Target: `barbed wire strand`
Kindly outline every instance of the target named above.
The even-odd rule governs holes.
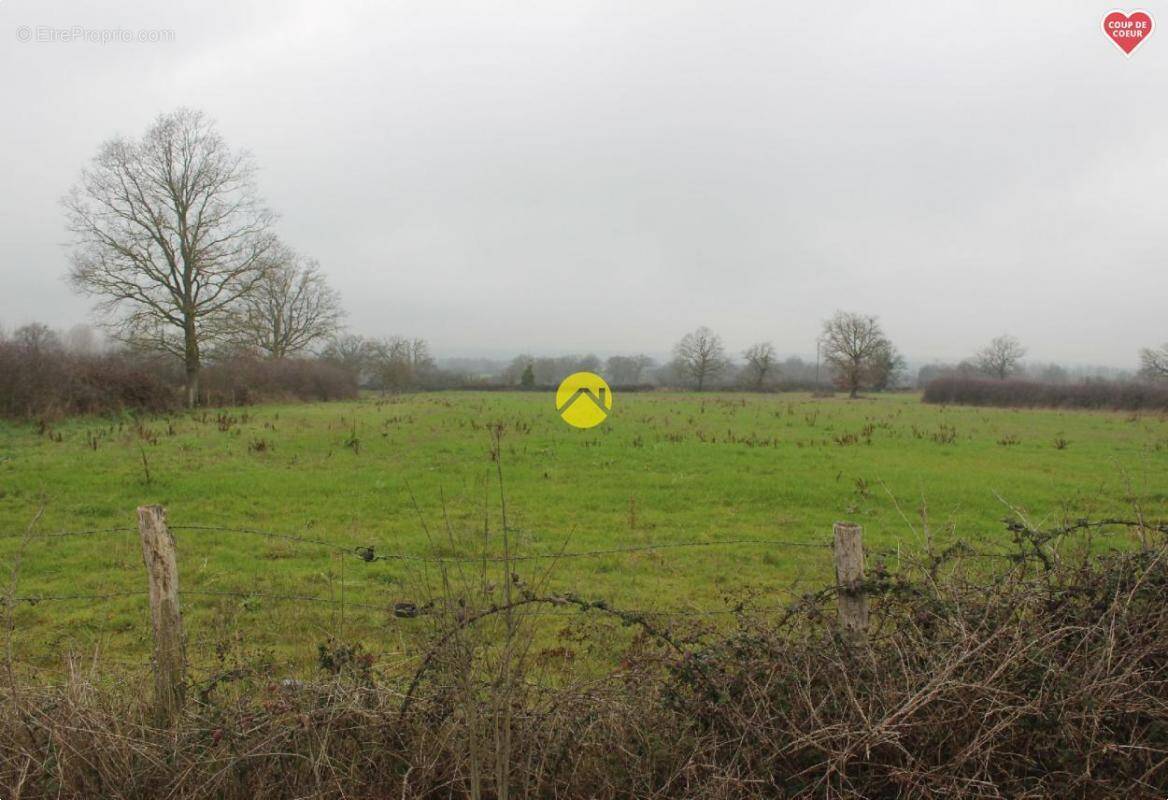
[[[245,599],[265,599],[279,601],[305,602],[329,605],[380,611],[392,611],[394,603],[380,604],[370,604],[309,595],[295,594],[272,594],[260,592],[235,591],[227,590],[185,590],[180,590],[180,597],[185,596],[225,597]]]
[[[495,555],[489,556],[440,557],[403,553],[377,554],[375,546],[345,545],[316,538],[252,528],[199,525],[168,525],[172,531],[188,530],[238,533],[320,546],[339,552],[354,554],[363,561],[413,561],[435,564],[472,563],[498,563],[506,561],[523,561],[593,557],[668,549],[746,545],[761,545],[816,549],[830,549],[832,545],[826,542],[814,542],[767,538],[716,540],[691,540],[680,542],[663,542],[623,547],[607,548],[579,552],[524,554],[508,557]]]
[[[172,531],[186,530],[192,531],[237,533],[319,546],[339,552],[352,553],[355,547],[310,537],[245,527],[230,527],[203,525],[176,525],[168,524],[168,528]]]
[[[786,609],[786,605],[771,607],[740,604],[732,608],[716,609],[677,608],[669,609],[624,609],[609,601],[602,601],[597,609],[618,608],[623,613],[647,616],[691,617],[730,615],[740,614],[750,610],[759,611]],[[280,594],[242,591],[190,589],[180,591],[180,596],[226,597],[242,599],[271,600],[285,602],[303,602],[338,606],[343,602],[337,599],[299,594]],[[125,591],[102,593],[81,593],[62,595],[25,595],[11,598],[13,602],[23,602],[35,605],[41,602],[109,600],[130,597],[139,598],[149,596],[149,591]],[[392,602],[377,604],[346,601],[342,604],[349,608],[391,613],[396,619],[409,619],[434,616],[434,604],[418,606],[412,603]],[[593,609],[571,609],[562,611],[527,611],[523,616],[577,616]],[[803,595],[789,586],[779,590],[793,597],[799,597]],[[404,612],[395,606],[406,606],[410,610]]]
[[[831,545],[826,543],[802,542],[768,539],[736,539],[732,540],[695,540],[680,542],[666,542],[571,552],[553,553],[520,554],[509,556],[430,557],[405,554],[376,554],[372,548],[358,549],[357,556],[366,561],[422,561],[435,564],[461,564],[519,562],[541,560],[562,560],[632,554],[659,550],[748,545],[784,546],[797,548],[830,549]]]
[[[26,539],[33,542],[38,539],[89,536],[108,533],[122,533],[137,532],[138,528],[126,527],[112,527],[110,528],[100,528],[77,530],[26,533],[10,533],[0,534],[0,540],[13,539]]]
[[[401,561],[434,564],[463,564],[515,562],[600,557],[662,550],[730,546],[768,546],[813,549],[830,549],[834,546],[829,542],[803,541],[769,538],[751,538],[720,540],[690,540],[679,542],[661,542],[574,552],[519,554],[509,557],[496,555],[486,556],[439,557],[405,553],[377,553],[375,545],[342,544],[322,539],[249,527],[180,524],[167,526],[173,531],[181,530],[245,534],[315,546],[354,556],[365,562],[384,561]],[[135,533],[136,527],[111,527],[39,533],[32,536],[11,533],[0,535],[0,540],[25,538],[29,540],[89,536],[110,533]],[[1081,522],[1067,526],[1063,533],[1086,527],[1122,526],[1128,527],[1140,525],[1136,520],[1106,519],[1085,524]],[[967,548],[960,553],[960,557],[1017,560],[1019,553],[981,551]],[[889,558],[903,558],[906,552],[895,547],[868,550],[868,557]],[[1146,527],[1156,530],[1162,527],[1157,523],[1144,523]]]
[[[145,597],[149,595],[149,591],[143,590],[128,591],[86,594],[68,594],[62,595],[58,594],[46,595],[26,595],[10,597],[13,603],[23,602],[35,605],[41,602],[60,601],[105,600],[129,597]],[[1,603],[7,598],[0,598]]]
[[[342,553],[354,555],[366,562],[395,560],[436,564],[474,564],[599,557],[672,549],[730,546],[776,546],[817,549],[832,549],[831,543],[772,539],[691,540],[680,542],[664,542],[564,553],[519,554],[514,556],[434,557],[409,554],[376,554],[373,546],[346,546],[320,539],[253,528],[198,525],[170,525],[171,530],[193,530],[248,534],[324,547]],[[239,591],[194,589],[182,591],[184,595],[251,598],[314,603],[394,613],[394,604],[370,604],[299,594],[275,594]],[[42,602],[94,601],[146,596],[148,592],[140,591],[11,596],[10,602],[36,604]],[[957,561],[968,558],[987,558],[1017,561],[1031,559],[1034,554],[980,551],[958,544],[958,548],[945,560]],[[664,611],[640,610],[627,612],[647,615],[678,616],[702,616],[740,613],[741,609],[676,609]],[[30,539],[134,532],[138,529],[127,527],[111,527],[40,533]],[[1141,523],[1129,520],[1107,519],[1093,522],[1079,521],[1065,528],[1064,533],[1089,527],[1122,526],[1130,527]],[[901,559],[921,555],[899,549],[883,548],[869,551],[869,557]],[[541,612],[531,615],[558,615],[563,612]],[[1149,528],[1158,529],[1158,523],[1143,523]],[[24,538],[6,534],[0,538]]]

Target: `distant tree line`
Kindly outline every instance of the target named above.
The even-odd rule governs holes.
[[[344,368],[352,372],[363,387],[385,391],[402,391],[420,388],[439,388],[445,377],[436,367],[427,343],[422,339],[397,336],[380,339],[367,338],[352,334],[345,334],[334,338],[322,349],[320,356],[324,361]]]
[[[572,373],[582,371],[599,372],[612,386],[686,388],[701,391],[717,389],[768,391],[787,389],[823,390],[834,386],[855,394],[862,390],[881,391],[903,387],[905,361],[881,330],[876,317],[840,312],[824,323],[819,362],[808,362],[798,357],[780,358],[773,342],[760,340],[743,350],[738,360],[726,347],[721,336],[705,325],[685,334],[674,345],[671,358],[660,364],[646,354],[616,355],[603,360],[594,354],[553,356],[516,355],[503,369],[493,371],[490,362],[461,360],[456,367],[477,371],[480,380],[523,388],[554,386]]]
[[[956,365],[931,365],[920,370],[917,382],[924,388],[922,398],[925,402],[1006,407],[1036,407],[1168,411],[1168,345],[1158,348],[1146,348],[1140,351],[1140,370],[1135,376],[1116,370],[1070,370],[1056,364],[1025,364],[1021,361],[1027,351],[1015,337],[1004,335],[996,338],[974,356]]]
[[[1146,348],[1140,351],[1140,369],[1136,373],[1116,368],[1089,367],[1070,367],[1054,363],[1025,362],[1026,349],[1017,338],[1009,335],[1000,335],[972,356],[954,364],[930,364],[919,368],[915,384],[922,388],[939,378],[991,379],[999,381],[1016,380],[1052,384],[1071,384],[1096,381],[1136,382],[1153,383],[1168,379],[1168,343],[1161,348]]]
[[[733,358],[717,332],[702,326],[679,338],[669,359],[659,362],[645,354],[536,356],[524,353],[506,362],[483,359],[435,359],[426,340],[414,336],[366,337],[341,330],[339,299],[326,287],[313,264],[293,265],[285,273],[240,307],[241,318],[224,325],[225,334],[200,354],[203,362],[200,401],[212,404],[255,402],[271,398],[331,399],[354,396],[358,389],[392,392],[451,389],[548,389],[576,371],[600,372],[615,387],[756,391],[839,389],[853,396],[908,387],[905,362],[874,316],[839,311],[824,322],[818,342],[818,361],[779,357],[773,342],[755,342]],[[119,408],[171,409],[187,398],[185,364],[173,351],[138,340],[105,339],[83,324],[61,334],[35,322],[17,329],[7,337],[0,328],[0,413],[17,416],[96,412]],[[1101,376],[1049,364],[1024,364],[1025,349],[1016,338],[1003,334],[957,365],[929,365],[918,370],[916,383],[938,402],[960,402],[959,395],[976,402],[998,402],[1004,395],[986,383],[1009,384],[1013,404],[1052,397],[1050,390],[1022,389],[1023,384],[1072,386]],[[1143,351],[1143,383],[1165,382],[1166,348]],[[1062,401],[1069,404],[1102,402],[1095,388]],[[328,318],[327,326],[315,335],[305,330],[301,320]],[[307,314],[296,306],[311,294],[324,301]],[[294,288],[301,280],[317,287],[313,292]],[[1123,398],[1144,396],[1129,389]]]

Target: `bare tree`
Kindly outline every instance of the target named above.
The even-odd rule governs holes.
[[[762,342],[752,345],[743,352],[743,356],[746,362],[746,371],[752,386],[757,389],[762,389],[769,376],[777,372],[775,348],[771,342]]]
[[[509,385],[521,384],[522,385],[534,385],[534,375],[530,384],[523,384],[524,376],[531,370],[535,357],[529,354],[524,353],[517,356],[503,370],[502,377],[505,383]]]
[[[702,391],[706,384],[723,372],[728,365],[723,344],[721,338],[707,327],[703,326],[685,335],[674,348],[675,362],[680,373],[694,383],[698,391]]]
[[[99,305],[118,337],[176,355],[185,365],[188,405],[197,403],[204,341],[225,312],[253,290],[265,275],[274,238],[269,229],[275,216],[256,197],[253,164],[247,154],[232,151],[202,112],[184,109],[160,116],[140,140],[115,139],[105,143],[64,202],[75,241],[70,279],[76,289],[101,299]]]
[[[369,366],[375,387],[383,390],[400,391],[416,386],[418,382],[434,369],[434,361],[430,354],[428,345],[424,339],[395,336],[385,339],[368,342]]]
[[[1140,375],[1148,380],[1168,380],[1168,342],[1159,348],[1145,348],[1140,351],[1140,360],[1141,364]]]
[[[590,353],[576,359],[575,368],[573,371],[582,371],[595,373],[600,371],[601,367],[601,360],[594,354]]]
[[[607,359],[605,370],[607,380],[614,385],[632,386],[641,383],[644,370],[651,366],[654,361],[649,356],[642,354],[631,356],[612,356]]]
[[[896,387],[903,376],[906,366],[905,360],[899,351],[886,339],[884,347],[879,350],[873,359],[870,374],[870,382],[871,388],[877,391],[884,391]]]
[[[97,333],[91,326],[84,324],[78,324],[71,327],[62,337],[62,343],[67,351],[76,355],[91,356],[97,354],[101,349],[101,343]]]
[[[360,335],[352,334],[335,335],[321,350],[321,359],[349,371],[355,375],[360,386],[364,385],[368,378],[371,355],[371,349],[370,342]]]
[[[1021,360],[1027,352],[1018,339],[1009,335],[1001,335],[992,340],[990,344],[979,351],[975,358],[978,369],[984,373],[1003,380],[1018,369]]]
[[[58,333],[42,323],[33,322],[15,329],[12,340],[15,345],[29,354],[38,356],[59,354],[63,349],[62,341]]]
[[[242,347],[259,351],[272,358],[279,359],[302,352],[334,335],[339,328],[344,315],[339,294],[328,285],[316,261],[304,258],[282,243],[272,249],[269,259],[270,266],[262,280],[231,309],[224,322],[225,335],[234,343]]]
[[[503,379],[509,384],[517,383],[524,387],[537,386],[555,386],[572,373],[584,371],[599,372],[602,361],[594,354],[570,354],[558,356],[546,356],[538,357],[527,354],[521,354],[511,361],[503,373]],[[525,383],[526,375],[530,375],[530,381]]]
[[[877,317],[839,311],[830,319],[825,321],[821,339],[825,361],[832,369],[838,384],[849,391],[850,397],[855,398],[861,388],[872,384],[882,358],[886,356],[891,347],[880,326]]]
[[[435,361],[430,352],[428,343],[422,338],[416,337],[409,341],[408,350],[411,363],[416,373],[423,373],[434,369],[436,365]]]

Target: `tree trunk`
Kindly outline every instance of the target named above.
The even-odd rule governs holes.
[[[194,408],[198,404],[199,394],[199,377],[200,367],[197,361],[193,365],[188,362],[186,366],[186,401],[188,408]]]
[[[186,377],[187,404],[189,408],[193,408],[198,404],[201,363],[197,333],[193,320],[190,320],[184,328],[185,345],[184,350],[184,362]]]

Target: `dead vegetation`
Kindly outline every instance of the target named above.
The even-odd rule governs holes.
[[[317,683],[275,679],[263,666],[237,665],[200,681],[173,727],[156,727],[139,685],[107,673],[101,663],[69,661],[66,681],[53,687],[9,677],[0,711],[0,796],[7,798],[396,798],[400,797],[717,798],[835,797],[1047,798],[1163,797],[1168,785],[1168,553],[1162,541],[1166,527],[1139,521],[1145,547],[1093,556],[1083,537],[1126,521],[1078,521],[1046,532],[1012,521],[1015,551],[991,558],[961,546],[872,569],[865,587],[872,599],[872,626],[863,640],[839,635],[831,589],[780,610],[756,608],[745,597],[728,624],[623,611],[581,597],[547,594],[537,576],[521,576],[507,563],[503,588],[488,582],[489,574],[447,574],[413,666],[385,665],[355,643],[330,642],[320,650],[321,678]],[[600,671],[580,663],[599,651],[611,666]],[[1060,543],[1069,537],[1084,545],[1074,559]],[[555,635],[552,646],[533,632],[547,624]]]

